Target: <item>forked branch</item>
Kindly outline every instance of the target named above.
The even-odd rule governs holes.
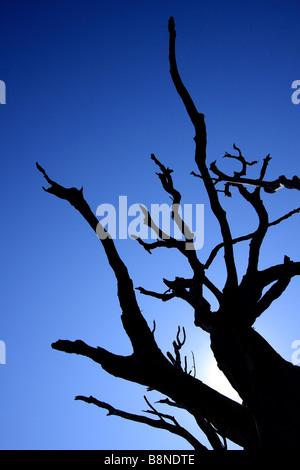
[[[133,346],[133,355],[124,357],[115,355],[99,347],[95,348],[88,346],[82,341],[59,340],[51,345],[54,349],[65,352],[79,354],[90,358],[101,365],[110,374],[147,386],[158,391],[183,404],[186,409],[197,409],[200,405],[206,418],[213,421],[224,435],[242,445],[255,433],[251,417],[244,407],[222,395],[190,375],[184,373],[172,365],[162,353],[155,342],[153,333],[148,326],[137,304],[132,282],[130,278],[126,267],[118,254],[113,241],[109,236],[100,240],[105,250],[109,263],[114,271],[118,286],[118,295],[122,312],[121,318],[126,332]],[[71,203],[89,223],[92,228],[97,233],[98,220],[94,215],[83,197],[83,192],[74,188],[66,188],[51,180],[43,169],[38,164],[37,166],[51,186],[44,190]],[[229,415],[232,423],[228,426]]]
[[[155,428],[164,429],[185,439],[195,450],[205,453],[209,450],[203,445],[188,431],[180,425],[174,417],[160,413],[150,404],[148,400],[144,397],[151,410],[145,411],[148,413],[155,414],[160,419],[154,419],[144,416],[134,414],[117,409],[107,403],[100,401],[92,396],[88,397],[79,395],[75,397],[75,400],[79,400],[96,405],[100,408],[108,410],[108,416],[114,415],[129,420],[141,423],[143,423]]]

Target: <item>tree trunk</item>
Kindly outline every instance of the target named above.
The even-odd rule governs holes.
[[[225,329],[223,324],[222,328],[215,328],[211,334],[211,347],[219,367],[243,400],[243,404],[248,408],[253,417],[257,432],[257,447],[265,450],[294,449],[299,446],[300,438],[300,430],[299,426],[300,416],[300,398],[299,394],[300,380],[300,372],[299,368],[286,361],[253,329],[235,331],[229,328]]]

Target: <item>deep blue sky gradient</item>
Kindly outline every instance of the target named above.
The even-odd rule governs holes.
[[[105,411],[73,400],[75,394],[92,395],[119,408],[138,413],[147,406],[143,399],[145,388],[110,376],[88,359],[51,350],[50,344],[58,339],[81,339],[93,346],[100,345],[118,354],[130,354],[130,344],[122,328],[114,278],[98,240],[87,225],[70,205],[43,192],[44,179],[35,167],[36,160],[46,169],[50,177],[66,186],[84,187],[84,194],[93,211],[102,203],[118,204],[119,195],[127,195],[129,204],[171,203],[161,187],[149,154],[154,153],[164,164],[174,169],[174,181],[185,203],[203,203],[205,207],[205,243],[198,256],[204,261],[220,239],[218,227],[210,213],[207,199],[200,181],[189,174],[195,171],[193,129],[171,81],[168,60],[168,18],[174,15],[177,32],[177,60],[182,77],[198,108],[206,117],[208,137],[208,162],[217,159],[223,170],[234,171],[239,163],[221,159],[225,151],[231,152],[233,143],[239,146],[248,160],[261,160],[270,152],[272,159],[267,172],[269,179],[299,174],[299,138],[300,106],[291,103],[292,81],[300,79],[299,60],[299,2],[295,0],[234,1],[152,0],[24,1],[4,0],[1,4],[0,54],[0,79],[6,82],[8,104],[0,106],[1,176],[1,310],[0,339],[6,343],[6,365],[0,365],[0,449],[190,449],[186,442],[172,435],[114,417],[105,417]],[[192,311],[176,300],[165,304],[137,295],[149,325],[156,319],[156,337],[163,351],[171,350],[178,324],[186,327],[189,343],[184,350],[191,364],[191,349],[196,357],[198,378],[205,380],[211,359],[208,336],[194,328]],[[161,250],[149,255],[134,241],[128,239],[115,242],[135,284],[162,292],[165,287],[161,279],[190,275],[189,268],[177,253]],[[256,328],[286,360],[291,360],[293,341],[299,339],[299,279],[294,279],[282,297],[257,321]],[[299,219],[297,215],[271,230],[262,249],[261,268],[281,262],[285,254],[299,260]],[[251,232],[256,226],[256,216],[237,195],[231,199],[223,200],[235,236]],[[284,190],[264,196],[272,221],[299,205],[299,193]],[[223,258],[221,253],[211,269],[211,277],[221,289],[224,280]],[[247,244],[241,244],[236,249],[240,276],[247,262]],[[193,425],[183,414],[181,422],[193,430]],[[159,396],[153,392],[148,397],[153,403]],[[252,167],[251,174],[256,176],[260,168]]]

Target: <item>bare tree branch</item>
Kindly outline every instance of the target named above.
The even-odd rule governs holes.
[[[137,287],[136,289],[140,291],[141,294],[151,296],[159,299],[163,301],[164,302],[169,300],[175,297],[175,293],[174,292],[170,292],[170,289],[163,293],[159,293],[152,291],[147,290],[142,287]]]
[[[136,364],[133,356],[120,356],[112,353],[100,347],[95,348],[88,345],[84,342],[80,340],[73,341],[65,340],[59,340],[51,345],[53,349],[71,354],[78,354],[89,358],[101,365],[102,368],[109,373],[117,377],[121,377],[128,380],[134,380],[136,376],[135,368]]]
[[[193,369],[194,370],[193,375],[195,378],[197,374],[196,369],[195,357],[193,351],[191,351],[193,363],[193,366],[189,373],[190,375]]]
[[[212,162],[210,166],[210,170],[216,175],[218,176],[218,182],[225,182],[229,183],[233,185],[250,185],[259,188],[263,188],[265,192],[270,193],[274,193],[278,190],[284,187],[287,189],[295,189],[300,190],[300,180],[296,175],[291,179],[286,178],[284,175],[279,176],[276,180],[270,181],[263,181],[263,179],[267,165],[271,158],[268,156],[265,161],[260,177],[256,179],[250,178],[242,177],[243,172],[239,173],[235,172],[233,176],[228,175],[218,169],[216,165],[216,161]],[[230,157],[239,159],[239,157]]]
[[[159,391],[165,395],[172,397],[176,402],[181,403],[183,408],[188,410],[194,413],[199,407],[202,408],[203,416],[208,416],[213,422],[218,423],[219,432],[223,433],[241,445],[246,442],[254,431],[251,418],[248,414],[247,410],[237,403],[217,392],[203,383],[178,369],[173,366],[166,360],[165,365],[160,363],[153,363],[153,370],[145,365],[143,361],[143,357],[138,357],[134,354],[131,356],[125,357],[112,354],[101,348],[93,348],[79,340],[75,341],[59,340],[51,346],[55,349],[63,352],[79,354],[90,358],[101,365],[103,369],[111,374],[143,385],[147,385],[151,382],[151,388]]]
[[[142,294],[154,297],[163,301],[167,301],[173,298],[180,298],[184,300],[194,308],[195,314],[195,325],[201,327],[206,331],[210,331],[213,325],[213,317],[210,309],[210,305],[203,295],[203,284],[216,296],[220,303],[222,299],[222,294],[206,276],[202,272],[190,279],[176,277],[174,281],[163,279],[164,282],[169,289],[163,293],[159,293],[139,287],[137,289]]]
[[[245,408],[215,391],[198,380],[172,366],[159,349],[155,342],[153,334],[143,317],[137,304],[133,289],[132,281],[129,277],[127,269],[118,254],[112,239],[109,236],[100,240],[105,250],[109,263],[113,269],[118,282],[118,295],[122,312],[122,320],[124,328],[133,346],[134,353],[128,357],[117,356],[110,353],[101,348],[92,348],[81,341],[59,340],[51,346],[55,349],[71,353],[80,354],[89,357],[98,363],[111,374],[145,385],[160,392],[181,403],[189,409],[199,409],[199,399],[204,415],[215,423],[220,432],[241,445],[249,441],[249,435],[253,435],[254,431],[251,417]],[[96,233],[99,222],[84,199],[82,191],[75,188],[65,188],[50,179],[41,166],[37,166],[51,186],[46,191],[69,202],[75,207],[88,222]],[[186,390],[190,390],[187,396]]]
[[[207,142],[206,133],[206,127],[204,118],[204,114],[198,112],[194,103],[184,85],[179,74],[176,61],[175,48],[175,41],[176,35],[174,19],[171,17],[169,21],[169,53],[170,71],[173,82],[178,93],[183,102],[187,112],[195,128],[196,134],[194,138],[196,145],[195,156],[195,160],[198,167],[206,189],[210,202],[211,208],[219,223],[224,243],[224,254],[227,271],[227,278],[225,286],[231,289],[237,287],[238,281],[232,246],[232,238],[229,226],[227,221],[226,214],[219,202],[217,192],[206,165],[206,146]]]
[[[121,417],[125,419],[141,423],[143,423],[155,428],[164,429],[183,438],[189,442],[194,449],[198,451],[203,453],[209,450],[203,445],[188,431],[178,424],[178,423],[174,417],[169,416],[158,413],[147,400],[147,402],[152,409],[152,411],[159,417],[158,421],[145,416],[139,415],[134,414],[119,410],[113,407],[109,404],[98,400],[92,396],[88,397],[82,396],[80,395],[75,397],[75,400],[79,400],[96,405],[97,406],[108,410],[108,416],[113,415]],[[165,418],[168,418],[174,423],[172,424],[166,421]]]
[[[294,263],[286,256],[280,270],[278,270],[277,280],[268,290],[259,301],[255,309],[254,308],[255,315],[255,319],[263,313],[272,303],[276,299],[280,297],[287,287],[290,282],[291,278],[295,275],[300,273],[299,263]],[[298,266],[299,273],[295,269],[295,265]]]
[[[222,247],[224,247],[224,242],[217,244],[211,252],[205,264],[204,265],[205,269],[208,269],[217,254]],[[300,212],[300,206],[277,219],[273,221],[268,223],[268,227],[271,227],[276,225],[287,219],[293,215]],[[251,233],[233,239],[232,242],[234,244],[244,241],[250,240],[254,236],[255,232],[251,232]]]
[[[170,17],[168,26],[169,30],[169,55],[170,71],[173,82],[178,93],[182,100],[190,118],[195,128],[199,127],[199,122],[202,128],[204,120],[204,115],[198,112],[195,105],[183,83],[179,74],[176,61],[175,50],[175,41],[176,35],[174,18]]]
[[[173,201],[171,217],[174,219],[180,231],[184,236],[186,241],[193,241],[194,235],[190,230],[188,226],[184,221],[179,213],[179,207],[181,200],[181,195],[179,191],[174,188],[173,179],[172,181],[171,173],[174,171],[168,168],[167,168],[156,158],[154,154],[152,154],[151,157],[154,162],[158,165],[162,172],[163,173],[156,173],[159,177],[163,187],[171,196]]]
[[[214,319],[211,310],[209,302],[204,298],[203,293],[203,286],[204,282],[203,278],[194,276],[194,278],[190,280],[182,278],[176,277],[174,281],[169,281],[164,279],[165,284],[175,293],[176,297],[181,298],[190,304],[194,308],[195,320],[195,325],[201,327],[205,331],[210,332],[214,324]]]
[[[297,275],[300,275],[300,262],[294,262],[288,259],[284,263],[280,264],[258,271],[257,276],[257,282],[262,289],[275,281],[277,281],[284,276],[287,276],[291,278]]]
[[[224,444],[221,443],[220,439],[216,430],[211,423],[201,416],[199,413],[191,412],[195,419],[197,424],[207,437],[214,451],[215,450],[222,451],[226,450],[226,440],[224,440]],[[160,400],[156,403],[166,404],[172,407],[176,407],[182,409],[183,407],[179,404],[166,398]]]
[[[183,339],[184,340],[180,341],[180,326],[178,326],[178,330],[176,338],[176,341],[173,341],[173,346],[175,355],[175,359],[173,356],[170,352],[167,352],[167,355],[174,366],[180,369],[185,372],[187,371],[182,368],[181,362],[181,358],[180,351],[186,340],[186,333],[184,328],[184,326],[182,330],[183,332]]]
[[[160,247],[167,247],[167,244],[162,240],[157,240],[156,242],[150,243],[145,243],[141,238],[134,235],[131,235],[131,238],[135,239],[149,254],[153,254],[151,250]]]
[[[241,171],[237,172],[234,172],[234,176],[239,177],[240,177],[247,174],[246,173],[247,166],[251,166],[258,163],[258,161],[247,162],[245,158],[243,156],[240,149],[234,144],[233,143],[233,148],[238,151],[239,155],[238,156],[232,155],[227,152],[225,152],[225,154],[223,158],[230,158],[235,159],[241,162],[242,163],[242,167]]]
[[[179,209],[182,194],[174,187],[171,169],[166,167],[152,154],[151,158],[159,168],[158,176],[165,191],[170,195],[173,202],[171,214],[186,241],[176,240],[155,224],[145,207],[140,206],[145,218],[145,224],[154,231],[158,239],[152,243],[147,243],[135,236],[139,244],[150,253],[154,249],[162,247],[178,249],[187,259],[192,269],[192,278],[177,277],[173,280],[162,279],[168,288],[163,294],[138,287],[139,293],[166,301],[179,297],[193,307],[195,318],[194,324],[210,334],[211,348],[219,367],[239,394],[243,401],[241,405],[223,395],[196,378],[196,367],[193,353],[193,368],[188,372],[187,356],[182,357],[182,349],[186,341],[186,329],[178,327],[177,335],[172,344],[174,352],[167,352],[167,358],[159,348],[154,337],[156,324],[150,329],[138,305],[133,284],[126,266],[119,256],[112,238],[96,218],[83,196],[83,189],[66,188],[52,180],[37,162],[36,166],[50,186],[45,191],[69,202],[89,224],[100,240],[117,281],[117,292],[122,313],[121,318],[124,329],[131,342],[133,351],[130,356],[119,356],[99,347],[92,347],[80,340],[73,341],[59,340],[51,345],[54,349],[87,357],[99,364],[111,375],[135,382],[164,394],[167,398],[159,402],[186,410],[193,416],[215,450],[225,450],[227,437],[245,448],[256,448],[264,442],[266,448],[274,446],[268,436],[268,420],[275,425],[276,430],[273,434],[277,441],[281,430],[274,418],[278,410],[279,422],[285,424],[280,439],[290,439],[293,435],[288,428],[294,411],[281,403],[282,392],[298,406],[299,398],[294,391],[295,385],[300,383],[299,374],[291,364],[281,358],[271,347],[251,326],[259,315],[284,292],[292,277],[300,274],[300,263],[291,261],[287,256],[282,264],[259,271],[258,264],[262,243],[269,227],[276,225],[299,211],[299,207],[271,223],[260,195],[261,188],[271,194],[281,187],[300,190],[300,179],[295,176],[290,180],[283,176],[274,181],[264,181],[270,158],[269,154],[264,160],[258,178],[246,178],[247,168],[257,163],[247,161],[238,147],[234,144],[237,155],[225,153],[224,157],[236,160],[242,165],[231,177],[220,171],[214,161],[209,168],[217,176],[212,178],[206,163],[206,150],[207,140],[204,114],[198,112],[178,72],[175,53],[175,42],[176,34],[174,20],[171,16],[169,22],[169,56],[171,77],[195,130],[195,161],[201,174],[193,174],[202,179],[213,211],[221,230],[222,242],[213,249],[206,263],[201,263],[194,249],[188,250],[186,244],[187,240],[193,244],[194,235],[184,221]],[[237,187],[240,193],[252,206],[258,217],[258,226],[252,233],[233,239],[225,211],[220,203],[217,186],[221,182],[225,182],[224,194],[231,197],[230,186]],[[174,416],[160,412],[144,397],[150,409],[145,412],[159,417],[154,419],[121,411],[92,397],[77,396],[76,399],[107,409],[109,414],[170,431],[184,438],[195,448],[203,452],[208,451],[200,442],[178,423]],[[223,247],[227,276],[222,293],[208,278],[205,272],[221,247]],[[233,246],[243,240],[250,240],[247,272],[239,285],[235,263]],[[219,303],[219,307],[214,313],[204,294],[204,286],[214,294]],[[277,375],[285,386],[275,387],[278,383]],[[246,184],[254,186],[253,193],[246,188]],[[286,410],[293,413],[285,418]],[[273,283],[270,288],[263,294],[264,289]],[[292,440],[298,444],[299,438]]]
[[[262,243],[267,231],[269,224],[268,213],[261,199],[258,190],[251,193],[243,186],[239,186],[239,190],[243,197],[252,205],[256,212],[258,216],[259,222],[257,230],[254,233],[251,239],[249,253],[248,266],[246,276],[252,276],[256,274],[258,265],[260,250]]]
[[[121,259],[110,236],[104,237],[99,236],[100,240],[104,248],[109,263],[113,270],[117,280],[118,292],[118,296],[122,312],[121,319],[125,330],[132,344],[134,351],[141,351],[143,355],[157,355],[163,357],[153,338],[151,331],[141,313],[137,303],[132,281],[129,276],[127,268]],[[99,226],[101,226],[101,234],[105,231],[83,197],[83,191],[75,188],[65,188],[50,179],[43,168],[37,163],[37,167],[42,173],[51,187],[44,190],[58,197],[66,200],[78,210],[98,236],[99,230]]]

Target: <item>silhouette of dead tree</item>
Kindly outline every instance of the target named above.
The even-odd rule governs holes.
[[[161,247],[177,249],[190,265],[193,275],[190,279],[177,277],[173,280],[163,279],[168,289],[163,293],[155,292],[138,286],[139,293],[165,301],[180,297],[194,309],[195,325],[210,334],[211,347],[219,367],[242,399],[242,405],[223,395],[196,378],[194,362],[194,375],[188,370],[186,356],[183,365],[180,353],[186,338],[185,329],[179,330],[173,344],[174,353],[163,354],[154,337],[155,324],[151,331],[142,314],[137,301],[134,287],[126,266],[119,256],[112,238],[101,225],[84,198],[82,189],[64,187],[52,180],[37,162],[37,167],[50,186],[45,191],[69,202],[81,215],[98,235],[108,260],[117,280],[117,292],[122,313],[121,320],[132,346],[132,355],[120,356],[99,347],[91,347],[82,341],[59,340],[51,345],[56,350],[86,356],[102,366],[109,374],[147,386],[149,390],[157,390],[167,397],[158,403],[185,410],[191,414],[200,428],[207,437],[212,449],[222,451],[227,449],[226,438],[246,449],[293,449],[298,447],[300,438],[299,422],[300,416],[300,401],[298,393],[300,382],[300,369],[285,360],[253,329],[254,322],[284,291],[293,277],[300,274],[300,262],[294,262],[287,257],[279,264],[260,270],[258,266],[260,252],[267,230],[299,212],[299,207],[271,222],[261,196],[261,189],[271,194],[281,188],[300,190],[299,178],[295,176],[291,179],[281,176],[274,181],[266,181],[265,176],[270,159],[269,154],[264,160],[257,179],[246,178],[247,168],[258,162],[247,162],[239,148],[234,145],[237,155],[225,154],[226,158],[237,159],[242,169],[231,176],[220,171],[214,161],[208,169],[206,158],[206,147],[207,141],[204,114],[199,113],[179,75],[175,54],[175,42],[176,34],[174,20],[171,16],[169,22],[169,59],[172,81],[194,127],[195,133],[195,161],[200,174],[192,173],[202,180],[208,196],[211,209],[219,225],[222,239],[212,251],[206,262],[200,261],[195,250],[186,248],[186,242],[193,243],[193,235],[181,217],[178,208],[181,198],[180,192],[174,187],[171,169],[167,168],[152,154],[151,158],[160,170],[158,174],[162,185],[173,201],[172,216],[184,237],[183,241],[167,236],[153,221],[149,213],[144,209],[145,223],[157,233],[157,240],[149,244],[138,238],[137,240],[148,252]],[[179,424],[174,417],[158,411],[146,400],[155,419],[122,411],[93,397],[76,396],[76,399],[107,409],[108,413],[170,431],[186,439],[192,447],[200,452],[206,452],[207,448]],[[220,202],[220,192],[224,192],[226,196],[231,196],[230,187],[235,187],[258,215],[258,227],[252,232],[233,239],[226,214]],[[207,275],[207,271],[215,257],[223,248],[226,276],[222,290],[216,287]],[[248,264],[243,278],[239,283],[234,253],[234,244],[249,240]],[[205,286],[217,300],[218,308],[214,311],[202,292]],[[224,190],[217,189],[220,182],[225,184]]]

